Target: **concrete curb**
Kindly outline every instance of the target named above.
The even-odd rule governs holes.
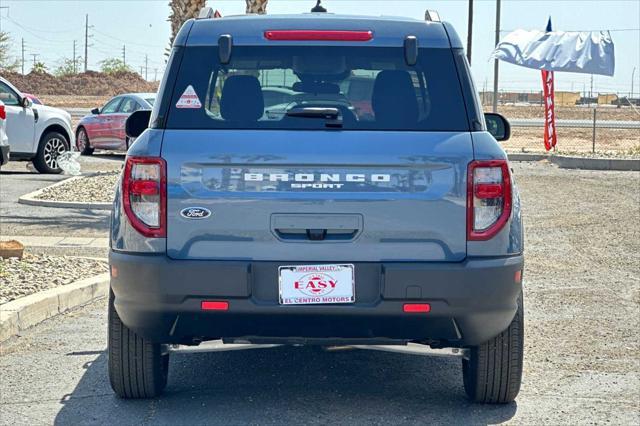
[[[109,273],[107,272],[66,285],[46,290],[17,299],[0,306],[0,343],[41,322],[74,308],[91,302],[108,294],[109,278]]]
[[[572,169],[594,170],[617,171],[640,171],[640,159],[601,158],[580,157],[557,155],[518,153],[507,153],[508,157],[510,161],[536,161],[547,160],[561,168]]]
[[[546,154],[521,153],[507,153],[508,159],[511,161],[522,161],[526,162],[529,161],[534,162],[543,160],[547,160],[551,157]]]
[[[551,156],[551,162],[559,166],[560,168],[573,169],[603,170],[614,171],[640,171],[640,159],[627,159],[605,158],[588,158],[580,157],[558,156]]]
[[[66,201],[44,200],[36,198],[40,195],[47,189],[69,183],[75,180],[81,179],[87,176],[76,176],[56,182],[56,183],[19,197],[18,203],[28,205],[45,207],[64,208],[92,209],[95,210],[113,210],[113,203],[101,202],[88,202]]]

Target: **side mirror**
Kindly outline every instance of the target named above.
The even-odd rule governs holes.
[[[125,125],[125,131],[126,135],[130,138],[137,138],[141,134],[148,128],[152,110],[138,110],[131,114],[127,119]]]
[[[91,114],[95,115],[99,115],[100,114],[100,110],[99,108],[95,108],[90,111],[91,113]]]
[[[30,98],[29,98],[25,96],[25,97],[22,98],[21,102],[21,106],[24,108],[28,108],[32,107],[33,103]]]
[[[511,134],[511,130],[509,121],[505,117],[500,114],[496,113],[484,113],[488,133],[489,132],[497,141],[505,141],[509,139]]]

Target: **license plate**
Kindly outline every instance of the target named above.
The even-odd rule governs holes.
[[[279,288],[280,304],[287,305],[351,303],[355,302],[354,293],[354,266],[350,264],[336,264],[332,265],[307,265],[285,266],[279,267]]]

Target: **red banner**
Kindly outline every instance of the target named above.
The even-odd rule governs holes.
[[[544,92],[545,117],[545,121],[544,144],[547,151],[548,151],[555,147],[557,141],[555,117],[554,81],[554,72],[542,70],[542,76]]]

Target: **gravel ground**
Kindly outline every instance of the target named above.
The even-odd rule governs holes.
[[[83,177],[54,187],[45,188],[37,198],[44,200],[69,201],[92,202],[112,202],[115,194],[115,189],[119,176],[119,172],[102,172],[95,175]]]
[[[39,254],[26,253],[21,261],[16,258],[4,259],[0,258],[0,305],[18,298],[44,290],[64,285],[108,271],[107,261],[63,256],[55,256]]]
[[[544,162],[514,164],[515,174],[522,195],[526,233],[525,280],[526,338],[525,394],[588,398],[590,411],[618,424],[639,424],[640,416],[640,172],[609,172],[559,169]],[[548,420],[558,413],[547,413],[543,419]]]

